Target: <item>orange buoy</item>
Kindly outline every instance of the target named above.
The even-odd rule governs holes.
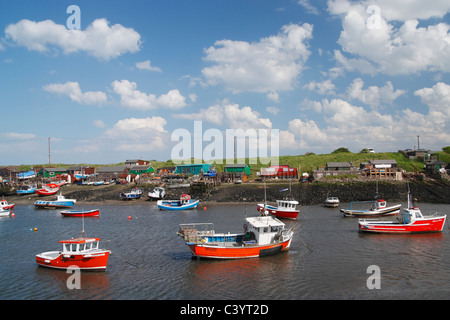
[[[203,207],[204,210],[208,209],[205,207],[207,206]]]
[[[128,220],[131,220],[131,216],[128,216]]]

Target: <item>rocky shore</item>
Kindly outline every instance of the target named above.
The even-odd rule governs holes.
[[[293,183],[290,188],[291,191],[279,191],[290,187],[288,182],[266,183],[266,197],[268,202],[273,202],[278,199],[291,195],[303,205],[314,205],[323,203],[328,194],[337,197],[343,202],[373,200],[378,186],[374,181],[366,182],[354,182],[333,182]],[[203,192],[194,190],[189,187],[175,188],[166,188],[167,199],[178,199],[181,194],[187,193],[205,203],[258,203],[264,201],[264,183],[246,183],[244,184],[222,184]],[[128,201],[120,200],[119,196],[121,192],[128,191],[135,186],[129,185],[82,186],[76,185],[66,185],[61,188],[64,197],[76,199],[78,203],[113,205],[145,204],[150,201],[147,195],[154,185],[140,185],[144,192],[141,199]],[[409,181],[409,187],[416,202],[421,203],[437,203],[450,204],[450,183],[446,181],[429,180],[427,181]],[[406,182],[395,182],[379,181],[378,190],[379,197],[389,201],[399,201],[406,202],[408,186]],[[38,198],[37,194],[23,196],[11,195],[2,195],[8,202],[18,204],[33,204]],[[52,199],[56,196],[47,196],[39,199]]]

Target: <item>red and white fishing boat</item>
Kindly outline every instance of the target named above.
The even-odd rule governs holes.
[[[58,269],[67,269],[70,267],[76,266],[82,270],[93,270],[104,271],[106,268],[109,255],[111,251],[109,250],[100,248],[99,244],[100,242],[100,238],[95,238],[87,237],[83,229],[79,237],[74,239],[58,241],[63,245],[62,251],[50,251],[41,253],[36,255],[36,263],[40,266]]]
[[[59,190],[59,185],[51,183],[49,184],[43,185],[42,188],[34,190],[36,191],[34,192],[40,196],[45,196],[52,195],[56,194]]]
[[[256,209],[260,212],[266,211],[272,215],[281,218],[292,219],[296,219],[299,213],[299,209],[297,209],[298,201],[292,200],[276,200],[278,206],[274,206],[266,204],[258,204]]]
[[[384,233],[395,233],[399,234],[408,233],[420,233],[441,232],[445,223],[446,215],[436,213],[431,215],[425,216],[421,213],[420,209],[416,206],[412,206],[409,199],[409,193],[408,196],[408,209],[405,209],[403,213],[396,219],[398,220],[389,221],[378,219],[367,220],[359,219],[359,229],[361,232]]]
[[[92,210],[64,210],[60,212],[64,217],[98,217],[99,215],[99,209],[94,209]]]
[[[241,233],[215,233],[213,223],[183,224],[179,225],[179,231],[177,234],[182,237],[194,256],[202,258],[227,259],[254,258],[272,255],[285,251],[289,249],[294,232],[294,228],[286,229],[284,223],[277,219],[269,215],[261,215],[257,217],[249,217],[245,219],[244,226],[244,231]]]
[[[6,201],[8,200],[3,199],[1,200],[0,201],[0,210],[8,210],[13,209],[15,204],[10,204]]]

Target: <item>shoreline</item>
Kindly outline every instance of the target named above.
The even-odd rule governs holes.
[[[338,197],[342,203],[357,201],[363,201],[374,200],[378,188],[378,197],[390,202],[395,201],[407,202],[408,184],[415,202],[450,204],[450,182],[434,180],[414,181],[400,181],[349,181],[320,182],[304,183],[296,182],[289,186],[289,181],[266,182],[266,191],[263,183],[223,184],[211,188],[203,192],[191,187],[171,188],[166,188],[166,199],[179,199],[180,195],[184,193],[190,194],[192,198],[199,199],[201,204],[213,205],[226,204],[255,204],[264,202],[265,193],[268,204],[289,196],[297,200],[302,205],[311,205],[322,204],[328,195]],[[157,201],[149,199],[147,194],[156,185],[130,185],[113,185],[93,186],[65,185],[61,187],[62,194],[69,199],[77,199],[77,204],[90,205],[128,205],[149,204]],[[29,195],[6,195],[2,196],[10,203],[29,205],[33,205],[36,200],[54,200],[56,195],[40,197],[36,194]],[[143,193],[140,199],[132,200],[123,200],[119,198],[120,193],[136,187],[142,188]],[[290,191],[280,191],[290,187]]]

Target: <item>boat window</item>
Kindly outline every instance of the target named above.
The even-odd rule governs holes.
[[[263,234],[264,233],[268,232],[268,228],[266,226],[263,230]]]
[[[71,251],[71,244],[64,244],[64,251]]]
[[[80,245],[79,251],[80,249],[80,251],[84,251],[85,250],[85,246],[87,246],[83,243],[81,244]]]

